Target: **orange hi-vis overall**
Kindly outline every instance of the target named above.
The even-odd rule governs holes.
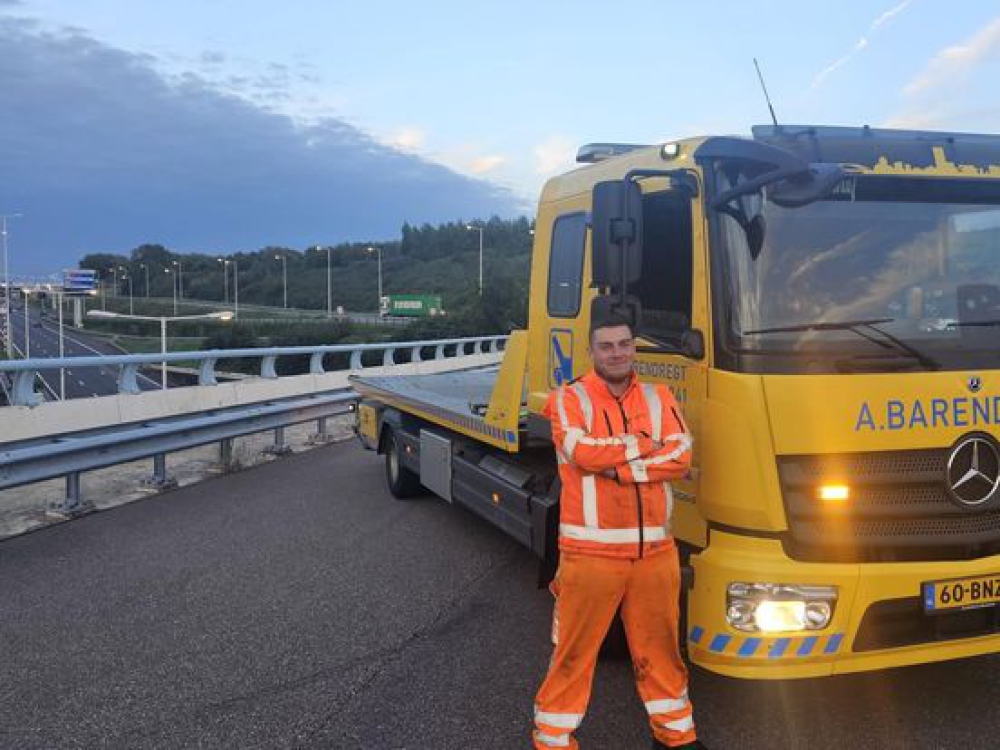
[[[588,703],[599,649],[619,607],[635,669],[638,690],[647,710],[653,735],[667,747],[695,741],[692,707],[687,695],[687,671],[679,652],[678,637],[680,574],[677,553],[669,525],[673,502],[669,480],[685,476],[690,468],[691,439],[673,396],[665,386],[640,384],[635,376],[621,397],[615,397],[602,379],[593,372],[553,392],[547,405],[562,485],[559,534],[560,564],[552,589],[556,599],[553,617],[554,652],[547,675],[535,699],[534,748],[579,748],[573,732],[581,723]]]

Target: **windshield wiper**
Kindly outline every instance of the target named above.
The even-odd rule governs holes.
[[[791,332],[830,330],[849,330],[883,348],[896,350],[913,358],[928,369],[940,370],[940,365],[937,361],[893,335],[877,327],[880,324],[894,322],[895,318],[881,318],[849,321],[808,323],[795,325],[760,329],[746,331],[741,335],[752,335]],[[876,332],[883,338],[877,339],[866,333],[862,329],[869,329]],[[1000,320],[995,323],[1000,325]]]
[[[957,327],[979,327],[996,326],[1000,325],[1000,319],[991,319],[993,320],[973,321],[952,321],[947,324],[948,328]]]

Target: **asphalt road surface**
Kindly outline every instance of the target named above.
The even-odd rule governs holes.
[[[31,306],[26,336],[24,308],[16,304],[11,311],[11,319],[14,336],[15,355],[20,359],[27,348],[32,358],[53,358],[59,356],[59,337],[57,312],[49,309],[46,316],[41,316],[37,306]],[[67,399],[117,394],[118,366],[69,368],[65,372],[65,394]],[[101,338],[87,335],[64,325],[64,351],[66,357],[120,354],[123,353]],[[58,400],[60,392],[60,376],[58,370],[49,370],[39,374],[38,390],[49,400]],[[142,391],[160,388],[159,381],[141,372],[137,379]],[[67,313],[63,323],[70,321],[72,317]]]
[[[549,658],[550,597],[536,588],[532,555],[470,513],[431,498],[399,503],[386,495],[379,461],[350,442],[304,453],[0,543],[0,748],[360,748],[366,750],[507,750],[528,747],[532,698]],[[859,676],[775,684],[736,681],[693,670],[690,689],[702,738],[712,748],[993,748],[1000,725],[1000,659],[994,657]],[[625,659],[601,662],[590,712],[578,735],[585,750],[644,750],[648,745],[644,715]]]

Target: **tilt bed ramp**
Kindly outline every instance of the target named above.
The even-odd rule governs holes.
[[[392,494],[401,498],[420,494],[423,486],[449,502],[461,504],[496,525],[545,560],[554,560],[558,497],[556,470],[551,444],[531,418],[531,428],[522,397],[528,342],[525,331],[514,331],[508,341],[501,366],[477,370],[405,377],[351,377],[352,385],[362,398],[357,410],[357,432],[364,446],[385,455],[387,483]]]

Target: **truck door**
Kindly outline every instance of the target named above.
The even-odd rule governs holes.
[[[702,224],[697,202],[684,190],[664,190],[643,195],[643,252],[641,278],[628,290],[640,303],[637,349],[637,368],[641,381],[666,384],[675,395],[694,440],[692,478],[673,483],[675,498],[674,531],[679,538],[699,546],[705,545],[705,524],[695,506],[699,481],[702,404],[706,393],[707,374],[706,345],[701,346],[702,356],[692,353],[691,341],[701,335],[704,343],[709,331],[707,292]]]

